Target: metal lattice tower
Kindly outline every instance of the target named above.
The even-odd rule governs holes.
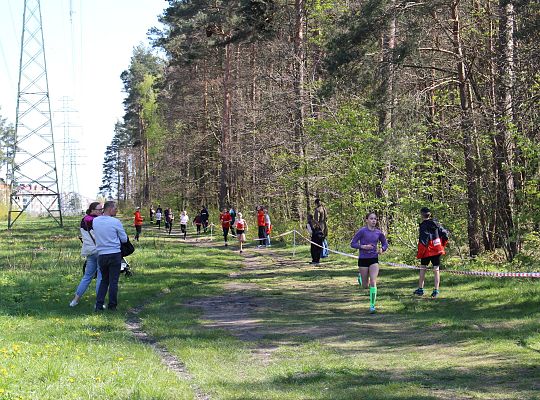
[[[65,95],[62,99],[62,109],[58,111],[63,114],[63,149],[61,181],[62,207],[62,215],[77,215],[82,211],[81,197],[79,193],[79,188],[77,170],[78,163],[77,150],[78,141],[74,135],[75,128],[80,128],[80,126],[76,125],[71,122],[70,114],[74,114],[78,112],[69,104],[73,101]]]
[[[46,62],[41,13],[40,0],[25,0],[24,5],[17,102],[15,155],[9,176],[11,185],[10,204],[8,216],[9,229],[25,211],[32,214],[49,215],[61,226],[63,225],[56,163]]]

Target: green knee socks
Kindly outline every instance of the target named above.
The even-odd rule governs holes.
[[[377,294],[377,287],[370,287],[370,306],[372,307],[376,306],[375,305]]]
[[[360,273],[358,275],[358,282],[361,287],[362,287],[362,277]]]

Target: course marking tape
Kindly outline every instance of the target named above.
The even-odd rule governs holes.
[[[464,271],[440,269],[440,271],[448,273],[460,275],[481,276],[500,278],[540,278],[540,272],[523,272],[519,273],[511,272],[502,272],[480,271]],[[431,268],[415,266],[400,263],[386,262],[378,262],[380,264],[410,269],[421,270],[431,269]],[[294,230],[281,235],[279,236],[283,236],[294,232],[308,242],[317,246],[317,247],[324,248],[324,247],[312,241],[301,234],[300,232]],[[358,258],[356,255],[342,252],[328,248],[327,251],[351,258]]]

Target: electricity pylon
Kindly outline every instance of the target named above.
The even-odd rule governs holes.
[[[68,215],[79,215],[82,209],[81,198],[79,191],[77,169],[77,147],[78,142],[74,135],[74,128],[80,128],[80,126],[73,124],[69,115],[78,112],[69,104],[73,101],[68,96],[62,96],[62,108],[60,111],[63,115],[63,151],[61,181],[61,186],[62,212],[63,216]]]
[[[61,226],[63,226],[53,133],[46,62],[41,13],[40,0],[25,0],[24,5],[17,101],[16,118],[16,136],[13,163],[10,169],[9,178],[11,186],[10,205],[8,216],[8,227],[9,229],[26,210],[36,214],[48,214]]]

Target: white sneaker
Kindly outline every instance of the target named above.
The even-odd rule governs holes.
[[[78,305],[78,301],[74,300],[72,300],[69,304],[70,307],[74,307]]]

